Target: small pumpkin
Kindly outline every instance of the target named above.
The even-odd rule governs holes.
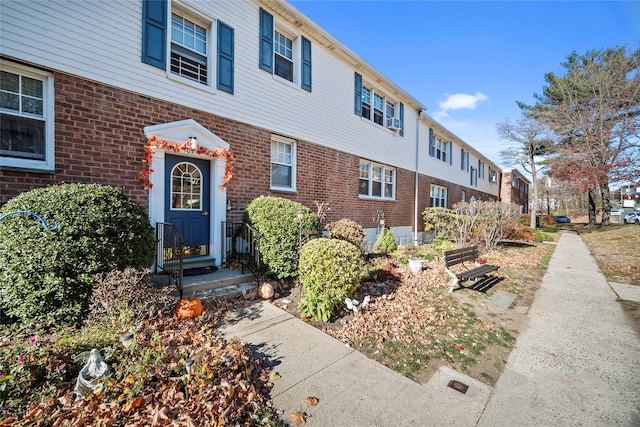
[[[184,298],[179,301],[176,310],[176,316],[180,319],[187,319],[196,317],[202,314],[203,310],[202,303],[200,299],[196,297],[190,298]]]
[[[261,299],[266,300],[267,300],[271,299],[274,295],[274,291],[273,287],[270,283],[266,282],[260,285],[258,289],[258,295]]]

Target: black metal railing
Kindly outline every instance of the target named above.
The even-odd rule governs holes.
[[[261,269],[261,259],[259,239],[259,235],[256,230],[246,223],[233,223],[223,222],[222,225],[222,252],[223,262],[228,263],[236,262],[241,264],[243,273],[245,267],[249,268],[257,277]]]
[[[168,275],[169,279],[169,284],[177,287],[180,297],[183,298],[183,280],[184,258],[184,241],[179,230],[174,224],[157,222],[156,227],[157,253],[156,258],[156,267],[155,274],[158,274],[159,270]]]

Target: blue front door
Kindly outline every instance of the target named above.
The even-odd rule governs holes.
[[[185,256],[194,256],[207,255],[210,241],[210,160],[198,159],[166,154],[165,159],[165,222],[175,224],[183,236],[185,247]]]

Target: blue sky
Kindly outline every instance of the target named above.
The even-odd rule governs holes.
[[[427,113],[465,141],[499,164],[506,166],[498,153],[507,143],[498,139],[495,129],[498,122],[520,118],[521,113],[515,102],[534,103],[534,93],[542,93],[545,72],[563,73],[562,63],[574,49],[580,54],[591,50],[624,45],[640,49],[640,1],[385,1],[363,0],[355,1],[299,0],[289,2],[305,15],[427,107]]]

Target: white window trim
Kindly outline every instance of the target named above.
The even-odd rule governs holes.
[[[359,174],[360,164],[364,163],[369,166],[369,171],[368,178],[369,184],[368,188],[369,194],[367,195],[360,194],[358,190],[358,196],[361,199],[384,200],[395,200],[396,196],[397,178],[397,168],[363,159],[360,159],[358,166],[358,189],[360,180]],[[372,170],[374,166],[381,167],[381,196],[376,196],[372,195],[373,187],[372,183],[373,181],[373,172]],[[393,171],[392,188],[392,197],[384,197],[385,190],[384,192],[386,172],[390,170]]]
[[[286,37],[292,41],[292,47],[293,77],[291,81],[281,77],[275,73],[275,56],[278,55],[275,50],[275,45],[272,53],[273,57],[273,70],[271,74],[273,79],[283,84],[302,90],[299,83],[301,74],[302,60],[302,46],[301,35],[281,23],[276,22],[274,17],[274,22],[273,39],[275,44],[275,33],[277,32]]]
[[[0,67],[4,70],[36,79],[43,81],[43,118],[45,122],[45,160],[22,159],[0,156],[0,165],[3,167],[34,170],[45,172],[55,172],[55,128],[54,124],[55,112],[55,99],[53,74],[48,72],[32,68],[0,59]],[[11,113],[10,109],[5,112]]]
[[[364,120],[377,127],[381,127],[390,131],[395,132],[387,128],[387,120],[392,117],[399,120],[400,102],[389,97],[383,92],[375,89],[375,86],[363,78],[362,83],[362,89],[367,88],[370,92],[370,103],[369,101],[370,112],[369,117],[360,116],[360,120]],[[382,111],[383,117],[381,125],[374,121],[374,109],[375,97],[376,95],[382,98],[383,105],[382,106]],[[387,113],[387,103],[393,104],[394,110],[394,116],[389,116]]]
[[[432,184],[430,188],[430,203],[431,207],[447,207],[448,195],[448,191],[447,187],[446,187],[439,185]],[[443,206],[437,205],[439,206],[434,206],[433,201],[434,190],[437,190],[439,196],[434,199],[441,201],[442,199],[439,195],[444,188],[444,199]]]
[[[271,180],[271,166],[273,163],[271,156],[270,159],[270,164],[269,162],[270,170],[269,176],[270,182],[270,190],[274,191],[283,192],[290,192],[292,193],[297,192],[297,148],[297,144],[295,140],[277,135],[272,135],[271,142],[279,142],[291,145],[291,187],[284,187],[276,186],[272,185]],[[270,157],[271,155],[271,144],[270,146]]]
[[[172,4],[168,9],[168,24],[166,40],[166,57],[165,71],[167,79],[201,90],[216,93],[217,91],[215,82],[217,77],[216,73],[217,67],[216,55],[217,43],[217,33],[215,30],[216,20],[201,12],[191,11],[183,7],[176,7]],[[208,73],[206,85],[171,72],[171,68],[172,18],[173,13],[191,21],[196,24],[206,29],[206,35],[207,47],[206,52]]]

